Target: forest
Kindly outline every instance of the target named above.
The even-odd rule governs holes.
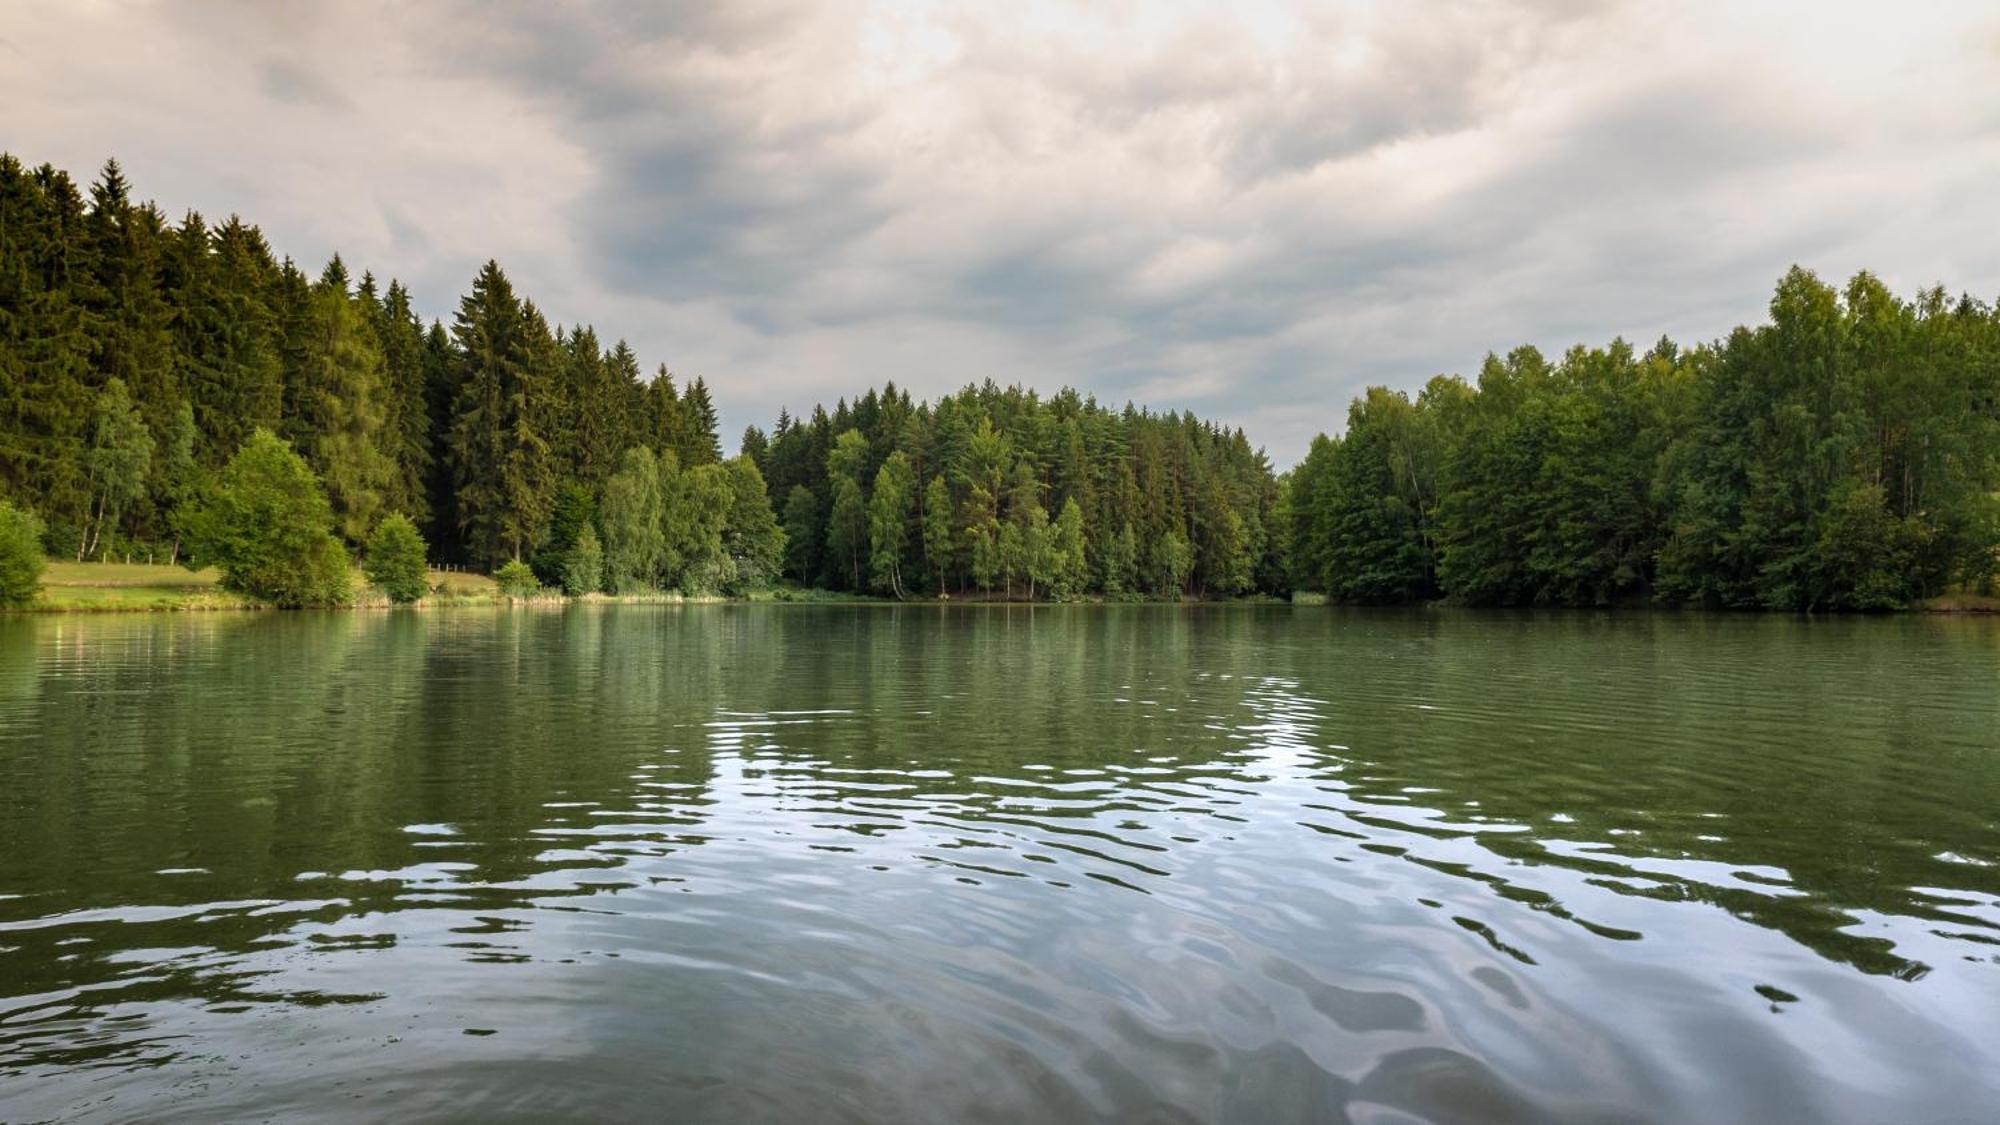
[[[1893,609],[1950,590],[1991,592],[2000,532],[2000,312],[1936,288],[1902,300],[1865,272],[1838,291],[1798,268],[1779,281],[1766,323],[1696,346],[1574,348],[1553,362],[1531,347],[1488,357],[1476,381],[1439,375],[1416,396],[1372,387],[1294,469],[1280,474],[1243,432],[1194,417],[982,380],[928,402],[890,384],[746,431],[726,458],[708,383],[681,380],[585,325],[554,325],[491,261],[477,274],[449,323],[424,321],[406,287],[332,260],[310,275],[235,215],[218,224],[139,203],[115,161],[84,191],[63,171],[0,155],[0,523],[62,559],[144,558],[221,566],[226,580],[288,605],[341,602],[354,559],[374,583],[421,597],[423,563],[461,565],[574,594],[669,590],[738,594],[780,583],[896,598],[1111,599],[1317,594],[1338,602],[1551,605],[1671,604],[1795,610]]]

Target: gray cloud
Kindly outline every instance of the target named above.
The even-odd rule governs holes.
[[[1759,316],[1771,282],[1794,260],[1838,277],[1867,266],[1905,288],[1939,280],[1986,293],[2000,289],[2000,251],[1987,236],[1986,204],[2000,163],[2000,22],[1982,5],[1933,5],[1887,18],[1872,6],[1619,3],[1207,5],[1159,2],[987,9],[891,3],[769,0],[709,7],[572,4],[75,8],[17,12],[6,38],[28,62],[0,72],[0,133],[29,160],[52,159],[83,175],[114,153],[166,207],[242,212],[303,261],[331,253],[409,282],[426,310],[445,316],[480,261],[496,255],[554,320],[584,321],[713,386],[727,423],[736,427],[890,378],[928,394],[989,377],[1195,410],[1244,426],[1286,464],[1371,381],[1412,389],[1437,371],[1473,371],[1486,349],[1672,335],[1698,341]]]
[[[318,74],[289,60],[271,58],[259,68],[259,89],[268,98],[281,102],[332,110],[352,110],[353,104],[339,89]]]

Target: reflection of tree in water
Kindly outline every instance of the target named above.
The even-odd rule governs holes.
[[[1287,624],[1307,692],[1329,699],[1320,728],[1324,745],[1339,745],[1337,778],[1360,812],[1409,831],[1453,838],[1477,830],[1482,847],[1503,860],[1567,866],[1622,894],[1710,903],[1866,972],[1918,977],[1926,967],[1899,954],[1892,939],[1852,933],[1858,911],[1921,918],[1988,942],[2000,934],[1924,888],[2000,894],[2000,870],[1941,860],[1950,840],[1993,857],[2000,849],[1993,824],[1982,822],[2000,791],[2000,721],[1992,685],[1999,632],[1976,622],[1755,619],[1693,615],[1432,613],[1328,614]],[[1562,915],[1565,908],[1535,886],[1533,871],[1497,867],[1450,872],[1489,882],[1501,896]],[[1527,825],[1525,833],[1486,832],[1494,824]]]
[[[714,706],[725,638],[703,628],[666,628],[659,617],[580,611],[566,613],[474,614],[367,613],[44,619],[0,637],[38,676],[31,688],[11,678],[0,735],[0,771],[11,783],[0,834],[0,903],[9,1013],[29,1009],[0,1052],[56,1065],[150,1050],[142,1027],[92,1028],[116,1005],[193,1000],[217,1010],[264,1001],[310,1004],[375,998],[295,990],[273,994],[251,955],[289,947],[356,950],[395,936],[338,933],[344,920],[424,908],[490,912],[593,891],[577,873],[621,865],[617,856],[556,853],[540,830],[631,799],[634,763],[650,760],[678,783],[684,808],[699,811],[710,767],[701,747],[663,759],[656,751],[669,730],[697,727]],[[87,747],[82,752],[53,753],[50,735]],[[134,947],[173,951],[157,961],[127,956]]]
[[[262,954],[375,949],[397,942],[394,914],[444,911],[465,959],[520,957],[525,914],[691,873],[750,877],[748,848],[787,848],[779,826],[830,852],[844,836],[872,862],[933,865],[968,883],[1023,876],[1061,885],[1083,876],[1154,894],[1172,888],[1200,840],[1240,832],[1254,816],[1337,834],[1298,833],[1300,865],[1360,847],[1564,917],[1557,870],[1634,898],[1704,901],[1867,972],[1921,973],[1907,948],[1845,928],[1869,911],[1979,938],[1993,931],[1914,888],[2000,894],[2000,870],[1944,862],[1938,854],[2000,855],[1989,815],[2000,786],[1992,628],[1939,622],[1037,606],[842,608],[727,606],[499,612],[215,615],[0,621],[0,895],[9,1028],[0,1056],[58,1064],[171,1051],[140,1023],[111,1023],[134,1007],[194,1002],[211,1009],[366,998],[372,993],[304,990]],[[725,819],[743,837],[724,858],[685,862]],[[1434,850],[1475,832],[1476,847]]]

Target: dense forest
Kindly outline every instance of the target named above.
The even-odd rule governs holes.
[[[213,562],[280,510],[312,532],[269,547],[311,562],[265,569],[341,577],[285,595],[293,603],[339,600],[349,555],[387,559],[420,560],[505,571],[574,593],[668,589],[738,593],[778,581],[894,596],[1049,598],[1322,593],[1337,601],[1593,605],[1635,601],[1797,609],[1890,608],[1952,588],[1990,589],[2000,520],[2000,317],[1991,305],[1933,290],[1902,301],[1865,273],[1838,293],[1799,269],[1780,281],[1768,323],[1699,347],[1575,349],[1553,363],[1530,347],[1488,359],[1476,383],[1439,376],[1416,397],[1376,387],[1352,404],[1342,436],[1317,438],[1302,464],[1280,476],[1243,433],[1194,418],[986,382],[926,403],[891,385],[742,434],[738,456],[725,460],[707,383],[678,381],[587,327],[554,325],[489,261],[447,323],[424,323],[404,285],[352,274],[338,256],[311,277],[236,216],[216,225],[137,202],[114,161],[85,192],[63,172],[0,155],[0,500],[26,513],[52,556]],[[369,578],[398,583],[386,561]]]
[[[2000,314],[1990,305],[1933,289],[1904,302],[1865,272],[1839,293],[1797,267],[1777,285],[1767,325],[1736,329],[1718,344],[1683,350],[1664,340],[1642,355],[1624,343],[1573,349],[1553,364],[1531,347],[1487,359],[1475,385],[1453,377],[1434,378],[1416,398],[1377,387],[1352,404],[1343,436],[1317,439],[1289,480],[1294,582],[1346,602],[1401,602],[1440,597],[1480,605],[1596,605],[1648,599],[1675,604],[1803,610],[1892,608],[1955,588],[1990,593],[2000,543]]]

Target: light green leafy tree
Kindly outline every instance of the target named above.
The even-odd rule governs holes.
[[[414,522],[401,513],[392,513],[379,522],[367,543],[362,568],[370,582],[382,589],[394,603],[409,603],[418,600],[428,591],[428,576],[425,544]]]
[[[937,579],[939,597],[945,596],[947,576],[951,566],[954,540],[953,529],[953,508],[949,489],[942,476],[934,476],[925,492],[923,542],[926,560]]]
[[[45,561],[40,541],[43,530],[41,521],[29,512],[0,500],[0,606],[21,606],[31,603],[38,594]]]
[[[899,598],[905,596],[901,575],[902,561],[908,543],[909,515],[914,497],[915,477],[906,454],[896,450],[886,458],[877,474],[869,507],[869,534],[871,549],[871,574],[878,588]]]
[[[121,516],[130,504],[143,497],[155,445],[154,439],[121,379],[111,378],[98,396],[88,464],[94,510],[78,552],[79,561],[97,554],[107,526],[115,532]]]
[[[224,587],[286,608],[345,604],[351,592],[348,556],[333,532],[333,514],[325,493],[302,457],[269,431],[258,429],[195,502],[178,514],[177,523],[190,549],[190,564],[220,568]]]

